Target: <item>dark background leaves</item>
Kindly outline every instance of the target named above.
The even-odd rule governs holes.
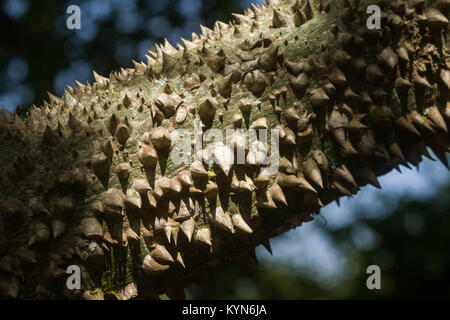
[[[41,1],[21,0],[3,0],[0,5],[0,27],[2,31],[0,50],[0,106],[4,105],[13,112],[18,104],[27,107],[33,103],[40,106],[47,97],[47,90],[61,96],[67,85],[75,86],[75,80],[82,82],[93,81],[92,69],[105,76],[121,67],[133,67],[132,59],[146,62],[145,54],[148,48],[163,41],[165,37],[175,46],[178,41],[181,45],[180,37],[191,39],[191,32],[200,33],[200,23],[211,28],[217,19],[227,23],[232,17],[231,12],[240,12],[251,5],[249,0],[229,0],[225,1],[209,0],[75,0],[68,1],[52,0]],[[81,10],[81,30],[69,30],[66,26],[66,19],[71,15],[66,12],[68,5],[78,5]]]

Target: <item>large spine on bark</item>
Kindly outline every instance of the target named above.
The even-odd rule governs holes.
[[[367,183],[380,187],[376,177],[402,165],[418,165],[422,155],[428,156],[427,145],[446,165],[445,154],[449,149],[448,128],[450,117],[449,90],[450,86],[449,25],[448,21],[449,1],[360,1],[278,0],[251,8],[228,24],[217,22],[212,30],[202,26],[202,34],[176,48],[166,42],[149,55],[147,64],[135,62],[135,68],[111,73],[108,78],[95,74],[96,82],[68,89],[62,98],[54,96],[40,108],[32,107],[24,120],[4,109],[0,115],[0,212],[0,296],[4,298],[68,298],[101,299],[157,298],[158,294],[166,293],[173,298],[182,298],[184,288],[199,276],[230,259],[254,258],[254,247],[262,243],[269,248],[269,238],[312,219],[322,206],[342,196],[352,196]],[[223,160],[209,166],[203,161],[177,165],[170,158],[174,129],[187,129],[191,134],[195,119],[202,122],[201,129],[276,128],[280,133],[279,170],[275,173],[261,172],[259,153],[249,152],[245,140],[235,138],[234,144],[246,150],[247,163],[227,165]],[[68,265],[79,265],[82,271],[81,290],[69,290],[66,285]],[[368,5],[381,7],[381,29],[369,30],[366,25]],[[220,152],[226,156],[232,151],[224,144]]]

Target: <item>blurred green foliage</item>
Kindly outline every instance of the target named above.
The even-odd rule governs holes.
[[[340,252],[346,255],[353,267],[338,274],[333,280],[313,276],[308,271],[274,259],[261,261],[259,265],[253,264],[244,265],[236,263],[218,270],[213,274],[206,276],[198,283],[188,288],[188,298],[195,299],[363,299],[450,298],[450,252],[448,248],[450,241],[450,184],[438,191],[435,197],[424,200],[401,199],[391,210],[389,201],[382,198],[389,213],[381,218],[362,216],[349,226],[333,229],[326,226],[322,226]],[[376,235],[376,240],[370,248],[362,249],[352,239],[352,234],[363,225]],[[366,272],[367,267],[373,264],[379,265],[381,269],[381,290],[367,290],[366,281],[369,276]],[[302,232],[301,226],[294,232]]]
[[[62,95],[66,85],[75,86],[75,80],[82,82],[93,81],[92,69],[105,76],[121,67],[133,67],[132,60],[145,61],[146,50],[167,38],[174,46],[176,42],[181,43],[180,36],[190,40],[192,32],[200,33],[200,24],[212,28],[216,20],[227,22],[232,19],[231,12],[240,12],[251,5],[249,0],[231,0],[227,1],[205,0],[71,0],[64,1],[58,0],[35,1],[26,0],[1,0],[0,5],[0,27],[3,31],[0,43],[0,106],[4,105],[12,111],[19,105],[27,107],[33,103],[40,106],[47,97],[46,91]],[[81,30],[69,30],[66,26],[66,19],[71,15],[66,12],[68,5],[78,5],[81,10]],[[255,0],[256,4],[262,0]]]

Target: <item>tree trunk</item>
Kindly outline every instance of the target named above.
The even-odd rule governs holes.
[[[0,116],[1,155],[0,296],[6,298],[69,298],[102,299],[156,298],[165,292],[172,298],[183,298],[184,288],[201,275],[231,259],[255,258],[254,249],[259,243],[269,248],[269,239],[314,218],[322,206],[345,195],[351,196],[368,183],[380,187],[376,177],[402,165],[419,164],[422,155],[428,156],[427,145],[446,165],[445,154],[449,149],[448,128],[450,117],[450,58],[448,48],[448,0],[399,2],[380,0],[360,1],[280,0],[247,10],[246,15],[235,15],[232,24],[216,23],[213,30],[202,27],[202,34],[176,49],[167,42],[148,57],[148,64],[135,63],[135,69],[123,69],[107,78],[94,74],[97,82],[69,89],[62,98],[53,96],[40,108],[32,107],[24,121],[4,109]],[[270,139],[271,163],[262,163],[264,158],[255,146],[264,149],[262,143],[243,142],[235,135],[230,146],[243,147],[247,162],[230,164],[226,160],[235,153],[228,146],[216,144],[214,163],[208,163],[208,153],[197,150],[201,145],[192,145],[191,160],[196,156],[203,160],[185,164],[174,161],[173,152],[182,140],[176,140],[175,129],[186,129],[192,139],[196,122],[202,129],[268,129],[273,137],[279,132],[279,147]],[[81,289],[69,289],[76,273],[65,273],[70,264],[81,267]],[[375,11],[365,11],[375,3],[381,8],[381,29],[368,29],[376,20]],[[278,164],[277,172],[260,169]],[[213,143],[204,137],[203,148]]]

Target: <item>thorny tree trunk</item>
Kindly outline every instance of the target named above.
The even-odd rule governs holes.
[[[50,101],[41,108],[32,108],[24,121],[4,110],[0,115],[1,176],[0,295],[7,298],[155,298],[165,292],[172,298],[182,298],[184,288],[199,276],[231,259],[254,258],[254,248],[261,243],[270,248],[268,239],[312,219],[322,206],[345,195],[352,196],[367,182],[379,187],[376,177],[402,165],[418,164],[429,146],[444,163],[449,144],[447,129],[450,119],[449,89],[450,71],[448,19],[449,1],[362,1],[278,0],[249,10],[229,24],[217,22],[212,30],[207,28],[177,49],[166,43],[148,58],[148,65],[135,62],[135,69],[123,69],[105,78],[95,74],[96,82],[69,89],[61,99],[50,94]],[[259,164],[207,165],[197,162],[176,166],[168,155],[174,144],[169,133],[178,127],[192,131],[194,119],[202,120],[202,128],[277,128],[281,131],[279,172],[273,176],[261,172]],[[77,264],[82,270],[81,290],[69,290],[66,285],[66,267]],[[367,5],[381,6],[381,31],[366,28]],[[236,146],[246,147],[238,139],[234,139]],[[226,155],[230,150],[223,146],[221,152]]]

